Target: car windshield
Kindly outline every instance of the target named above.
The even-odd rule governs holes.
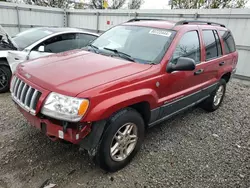
[[[12,39],[17,45],[20,50],[22,50],[27,47],[34,43],[35,42],[43,38],[52,34],[52,32],[48,30],[36,28],[32,29],[30,29],[22,32],[13,37]]]
[[[117,26],[109,30],[103,34],[92,43],[93,46],[99,48],[100,51],[104,50],[112,53],[119,52],[119,54],[125,54],[130,57],[134,59],[135,61],[140,63],[155,64],[159,63],[163,57],[166,51],[170,45],[175,35],[175,31],[163,29],[147,27],[135,26],[123,25],[121,26]]]

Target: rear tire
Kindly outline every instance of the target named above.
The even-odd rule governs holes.
[[[110,118],[108,122],[106,130],[104,130],[104,134],[100,142],[97,152],[96,156],[94,158],[94,162],[101,167],[104,171],[114,172],[119,170],[125,167],[129,163],[139,150],[143,141],[144,135],[145,125],[144,127],[144,122],[141,116],[138,112],[131,108],[127,108],[120,111]]]
[[[3,93],[9,91],[10,84],[12,73],[9,67],[1,65],[0,66],[0,93]]]
[[[216,91],[213,91],[209,98],[206,99],[201,105],[201,107],[205,110],[209,112],[212,112],[218,109],[223,101],[225,95],[226,89],[226,81],[223,79],[221,79],[218,84],[215,90]]]

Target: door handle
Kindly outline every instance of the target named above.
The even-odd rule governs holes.
[[[195,73],[194,71],[194,75],[198,75],[204,72],[204,70],[203,69],[199,69],[201,70],[197,70]]]
[[[223,66],[225,63],[226,62],[221,62],[220,61],[219,66]]]

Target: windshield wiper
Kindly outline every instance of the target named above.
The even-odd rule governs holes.
[[[159,63],[154,62],[150,62],[147,64],[153,65],[157,65]]]
[[[129,55],[123,52],[121,52],[116,49],[112,49],[104,47],[105,50],[111,51],[118,55],[118,56],[122,58],[130,61],[135,62],[135,59],[133,58]]]
[[[92,47],[90,48],[94,49],[95,54],[96,53],[99,53],[99,48],[91,44],[90,44],[86,47]]]

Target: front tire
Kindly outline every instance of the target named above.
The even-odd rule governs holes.
[[[120,111],[110,118],[108,122],[107,127],[102,138],[96,155],[94,158],[94,162],[100,166],[104,171],[114,172],[119,170],[126,166],[132,159],[139,150],[143,141],[145,128],[143,119],[139,113],[133,109],[129,108]]]
[[[216,91],[213,91],[209,98],[204,101],[201,106],[203,109],[209,112],[212,112],[218,109],[220,106],[224,98],[226,90],[226,81],[223,79],[221,79],[218,84],[215,90]]]
[[[0,93],[3,93],[9,91],[11,77],[12,75],[11,71],[9,67],[0,65]]]

